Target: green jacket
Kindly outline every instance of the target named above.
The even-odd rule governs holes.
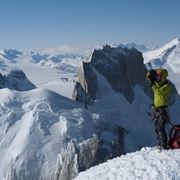
[[[157,109],[157,107],[168,106],[169,104],[169,100],[171,93],[171,86],[167,80],[168,72],[166,69],[160,68],[159,70],[161,71],[162,75],[162,80],[159,82],[157,82],[155,81],[153,86],[152,87],[154,94],[154,104]]]

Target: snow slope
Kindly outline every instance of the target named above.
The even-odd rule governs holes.
[[[136,86],[134,90],[135,92],[135,98],[132,104],[131,104],[120,94],[113,93],[101,99],[97,100],[93,106],[88,108],[88,111],[93,112],[91,113],[99,114],[99,122],[103,124],[104,122],[106,125],[111,124],[115,124],[119,126],[124,128],[127,132],[125,135],[124,144],[126,152],[133,152],[139,150],[143,147],[148,146],[154,146],[157,144],[155,134],[154,127],[153,123],[150,118],[147,114],[147,112],[151,112],[151,109],[149,107],[152,103],[151,99],[147,96],[139,86]],[[172,124],[179,124],[180,112],[177,110],[180,105],[180,99],[177,97],[175,102],[173,106],[169,108],[169,112],[171,117]],[[104,137],[107,142],[109,138],[110,142],[117,137],[108,137],[105,135]]]
[[[0,90],[0,160],[0,179],[4,180],[8,178],[15,180],[34,179],[54,179],[55,176],[56,166],[58,155],[66,145],[68,143],[67,139],[76,139],[77,143],[87,139],[91,138],[95,130],[91,115],[81,107],[81,105],[57,94],[49,90],[41,89],[36,89],[24,92],[10,90],[5,88]]]
[[[144,59],[144,65],[145,63],[148,69],[162,67],[166,68],[169,72],[169,76],[168,78],[175,84],[179,94],[180,92],[180,80],[179,82],[180,76],[180,39],[177,38],[166,44],[160,48],[151,51],[145,52],[143,53]]]
[[[143,180],[179,180],[180,178],[180,150],[163,150],[161,153],[158,149],[154,148],[142,148],[142,150],[137,152],[127,154],[109,161],[105,163],[99,165],[79,174],[75,179],[76,180]]]
[[[167,52],[167,50],[173,49],[172,48],[180,43],[180,40],[177,38],[175,38],[175,39],[169,42],[163,46],[154,50],[146,52],[143,53],[144,58],[144,60],[145,58],[144,63],[148,63],[150,61],[154,59],[158,59],[163,57],[162,56]]]

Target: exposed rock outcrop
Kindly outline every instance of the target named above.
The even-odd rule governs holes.
[[[70,180],[76,177],[78,173],[79,172],[84,171],[90,168],[91,167],[103,162],[107,161],[107,160],[121,155],[125,153],[124,144],[124,135],[125,131],[124,128],[119,127],[108,124],[102,124],[101,127],[102,128],[97,137],[96,136],[83,141],[81,143],[77,144],[76,142],[70,141],[67,145],[67,147],[62,150],[58,157],[57,162],[57,167],[55,175],[55,179],[58,180]],[[109,140],[105,139],[105,134],[109,134],[113,139],[109,138]]]
[[[77,101],[86,103],[85,104],[85,107],[87,104],[91,104],[93,102],[91,98],[87,93],[85,89],[83,89],[83,88],[79,82],[76,82],[73,94],[73,97],[71,97]]]
[[[86,96],[90,96],[93,100],[94,99],[96,98],[97,86],[97,78],[95,73],[92,68],[91,63],[82,62],[82,65],[79,70],[78,77],[78,82],[80,83],[76,83],[75,90],[79,91],[78,90],[80,85],[83,90],[82,94],[86,93]],[[77,99],[75,100],[79,100],[81,99]],[[81,97],[81,95],[78,96]],[[74,94],[73,96],[75,97]]]
[[[6,76],[1,74],[0,75],[0,88],[7,88],[16,90],[21,91],[31,90],[36,88],[36,86],[28,80],[28,79],[23,71],[19,70],[13,70],[9,72]]]

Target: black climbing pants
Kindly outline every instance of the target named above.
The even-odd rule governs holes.
[[[154,114],[155,112],[156,118],[154,120],[155,130],[156,132],[159,145],[162,149],[166,149],[168,148],[167,145],[167,137],[166,128],[165,130],[166,125],[169,121],[169,117],[168,115],[167,108],[165,107],[158,107],[160,108],[156,108]]]

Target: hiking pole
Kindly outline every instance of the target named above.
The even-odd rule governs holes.
[[[175,127],[169,119],[168,123],[173,127],[171,128],[177,129]]]

